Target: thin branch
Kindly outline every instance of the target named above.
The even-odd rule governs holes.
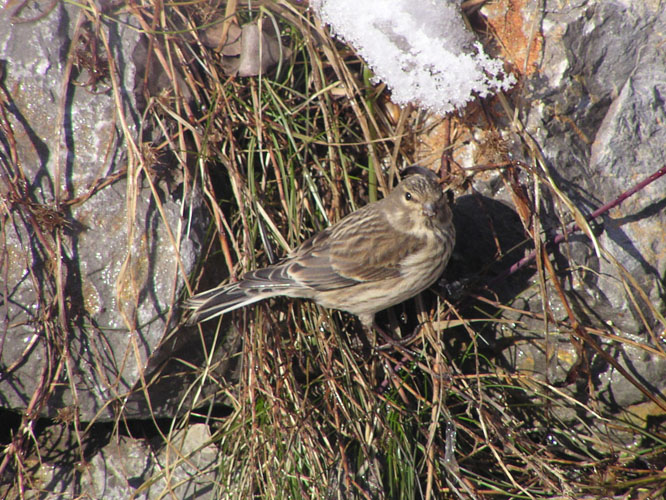
[[[628,190],[619,195],[616,199],[602,206],[586,217],[586,221],[590,221],[619,205],[627,199],[666,174],[666,164],[654,173]],[[491,288],[504,280],[533,261],[536,256],[536,251],[533,251],[514,264],[508,269],[490,281],[487,286]],[[562,242],[570,233],[580,230],[579,224],[573,223],[563,232],[555,236],[550,245],[556,245]]]

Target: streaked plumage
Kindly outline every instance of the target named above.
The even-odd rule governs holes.
[[[370,327],[377,312],[407,300],[432,285],[442,273],[449,259],[455,240],[455,232],[448,200],[434,172],[421,167],[410,167],[404,172],[407,176],[386,198],[363,207],[304,242],[279,263],[244,274],[238,282],[220,286],[192,297],[184,303],[186,308],[195,309],[189,322],[200,322],[261,300],[279,295],[313,300],[325,307],[343,310],[357,315],[365,326]]]

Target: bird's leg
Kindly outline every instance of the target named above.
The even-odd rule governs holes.
[[[385,369],[386,376],[383,381],[379,384],[378,389],[379,393],[383,394],[388,388],[392,380],[403,400],[407,401],[407,398],[402,391],[400,373],[402,369],[409,370],[408,365],[417,359],[417,354],[404,346],[404,339],[396,340],[384,332],[382,328],[375,324],[375,329],[385,343],[381,346],[376,347],[376,351],[382,351],[390,349],[400,354],[397,359],[391,354],[387,352],[379,353],[384,357],[387,364]]]
[[[385,343],[377,347],[378,350],[382,350],[387,349],[391,347],[400,350],[406,349],[405,346],[410,344],[416,336],[420,333],[421,329],[421,325],[418,325],[415,330],[411,334],[406,337],[403,337],[399,339],[394,338],[388,334],[380,327],[374,322],[374,328]]]
[[[384,343],[381,345],[374,344],[376,349],[380,350],[385,349],[389,347],[393,347],[400,342],[397,341],[391,336],[387,333],[374,321],[370,330],[377,333]],[[375,339],[376,341],[376,334]]]

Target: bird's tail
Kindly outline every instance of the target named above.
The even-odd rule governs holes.
[[[184,302],[184,307],[195,311],[188,320],[188,324],[195,324],[259,301],[279,295],[307,297],[300,292],[300,287],[288,276],[288,266],[279,264],[246,273],[240,281],[217,287],[193,296]]]
[[[187,322],[189,324],[194,324],[211,319],[220,315],[259,301],[276,295],[271,289],[263,288],[248,287],[246,282],[241,281],[217,287],[193,296],[186,300],[183,304],[185,308],[194,310]]]

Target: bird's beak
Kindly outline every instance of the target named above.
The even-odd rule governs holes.
[[[423,208],[422,212],[425,216],[429,217],[433,217],[436,213],[435,208],[435,204],[431,202],[428,202],[423,204]]]

